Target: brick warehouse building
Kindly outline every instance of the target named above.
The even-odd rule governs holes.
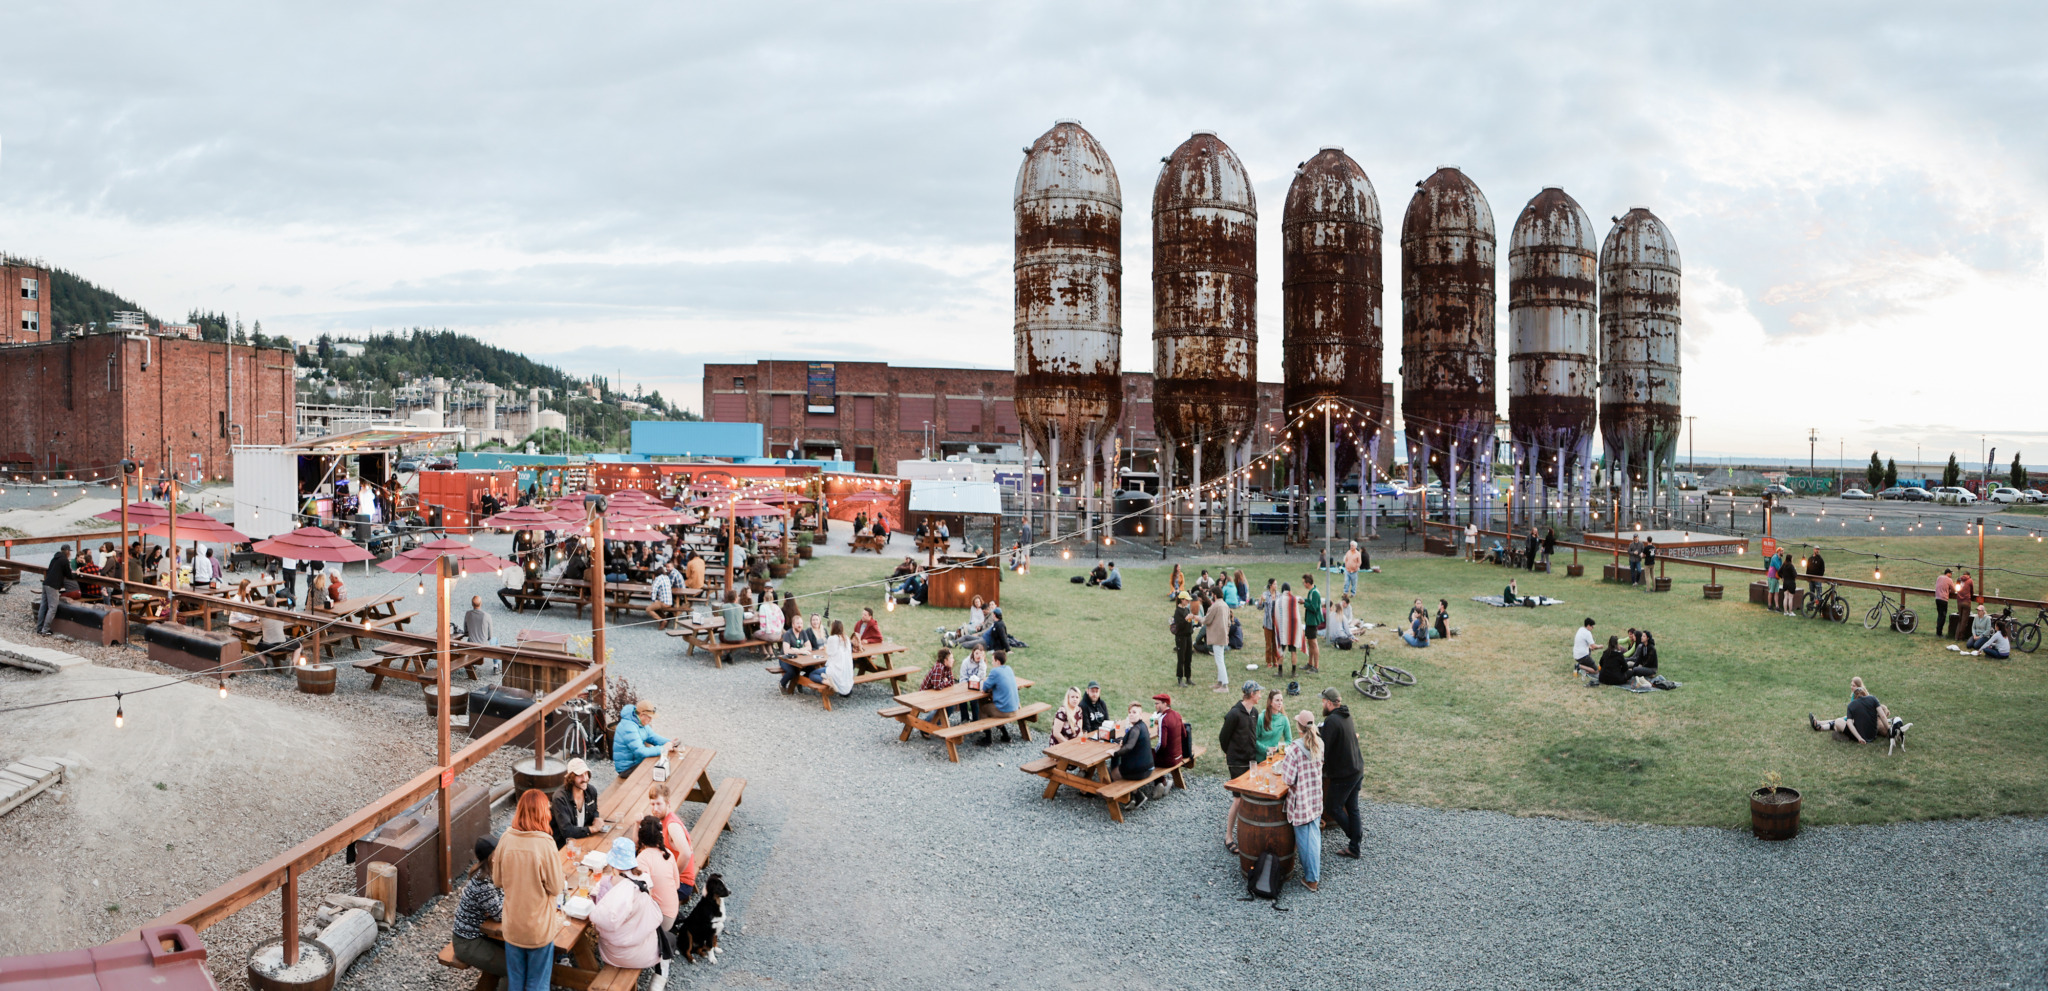
[[[898,460],[921,458],[929,440],[936,456],[959,453],[968,446],[1016,445],[1022,442],[1013,401],[1014,375],[1011,369],[979,369],[899,367],[877,362],[776,361],[704,365],[704,417],[710,421],[763,423],[768,456],[794,449],[803,457],[830,457],[836,448],[861,471],[894,474]],[[1148,461],[1159,445],[1152,419],[1152,374],[1128,371],[1122,374],[1125,400],[1118,430],[1125,451],[1138,453]],[[1259,423],[1284,424],[1281,383],[1259,383]],[[1392,409],[1392,388],[1387,385],[1385,402]]]
[[[199,471],[208,477],[233,477],[231,446],[246,444],[285,444],[294,440],[294,363],[290,351],[166,337],[99,334],[0,350],[0,464],[11,470],[102,470],[125,457],[135,459],[153,474],[168,458],[190,479],[196,454]]]
[[[51,281],[48,272],[40,266],[0,255],[0,344],[40,343],[50,340],[53,328],[51,304]]]

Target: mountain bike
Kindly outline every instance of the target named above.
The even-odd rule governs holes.
[[[1375,700],[1385,700],[1391,697],[1393,686],[1413,686],[1416,682],[1415,677],[1408,671],[1370,661],[1371,652],[1376,643],[1362,644],[1363,650],[1360,667],[1352,673],[1355,688],[1368,698]]]
[[[1890,598],[1888,592],[1881,592],[1880,601],[1867,612],[1863,624],[1866,630],[1875,629],[1881,620],[1889,617],[1891,628],[1903,633],[1913,633],[1917,626],[1917,617],[1913,611],[1903,606],[1902,601],[1895,603]]]
[[[2013,616],[2011,606],[2004,608],[2004,617],[2013,630],[2012,642],[2015,649],[2030,654],[2035,652],[2041,643],[2043,627],[2048,625],[2048,608],[2039,609],[2036,619],[2024,624],[2018,624]]]
[[[1808,592],[1801,603],[1800,614],[1807,619],[1826,618],[1839,623],[1845,622],[1849,612],[1848,604],[1840,595],[1839,588],[1835,583],[1810,579]]]

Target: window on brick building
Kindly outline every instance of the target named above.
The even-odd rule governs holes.
[[[21,296],[25,299],[37,299],[39,295],[39,280],[24,278],[21,282]]]
[[[744,391],[746,388],[746,379],[742,376],[735,376],[733,379],[733,384],[732,388],[737,391]]]
[[[34,333],[39,331],[39,313],[35,311],[25,311],[22,316],[21,329],[26,332]]]
[[[862,396],[853,398],[854,425],[855,429],[869,430],[874,429],[874,412],[875,398],[870,396]]]

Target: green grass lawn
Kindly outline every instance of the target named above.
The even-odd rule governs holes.
[[[1931,588],[1943,567],[1975,569],[1978,561],[1978,542],[1974,536],[1936,534],[1931,536],[1893,536],[1807,539],[1789,542],[1803,553],[1808,545],[1821,545],[1831,576],[1872,581],[1874,565],[1883,563],[1884,581]],[[2048,544],[2012,528],[2002,530],[1988,524],[1984,544],[1985,578],[1983,592],[1994,595],[2048,599]],[[1697,569],[1681,567],[1670,569],[1676,583],[1702,581],[1693,577]],[[1874,600],[1874,593],[1862,592],[1857,620]],[[1931,604],[1922,598],[1913,607],[1931,619]],[[1719,559],[1756,566],[1755,556]],[[1730,594],[1735,594],[1736,579],[1729,577]],[[1860,597],[1851,593],[1852,604]]]
[[[1734,581],[1724,602],[1703,602],[1690,571],[1675,571],[1675,592],[1657,595],[1583,579],[1522,574],[1522,591],[1564,599],[1564,606],[1501,610],[1470,601],[1470,595],[1497,594],[1511,573],[1493,566],[1429,559],[1385,561],[1386,573],[1362,577],[1356,612],[1369,621],[1398,621],[1413,598],[1449,599],[1458,636],[1418,651],[1380,630],[1380,658],[1415,672],[1420,682],[1382,703],[1364,699],[1349,685],[1358,652],[1325,651],[1321,675],[1299,674],[1303,693],[1289,707],[1318,709],[1316,693],[1327,684],[1341,687],[1356,718],[1369,767],[1365,791],[1380,800],[1577,818],[1733,827],[1747,825],[1746,794],[1772,770],[1803,792],[1809,825],[2048,812],[2048,737],[2036,723],[2047,695],[2038,672],[2048,653],[2001,662],[1952,654],[1932,638],[1790,619],[1747,604]],[[1025,696],[1057,703],[1065,686],[1100,680],[1113,710],[1168,690],[1209,744],[1233,695],[1211,693],[1214,663],[1198,654],[1195,689],[1175,688],[1164,569],[1124,567],[1126,591],[1106,592],[1068,583],[1081,569],[1039,565],[1028,577],[1008,576],[1002,597],[1011,631],[1031,646],[1011,655],[1021,676],[1037,681]],[[1571,634],[1589,614],[1603,637],[1636,625],[1656,631],[1663,672],[1683,689],[1639,695],[1616,688],[1589,689],[1568,673]],[[1806,728],[1806,714],[1841,715],[1851,675],[1861,675],[1895,713],[1915,723],[1910,751],[1887,757],[1883,747],[1839,744]],[[959,624],[963,611],[922,608],[882,612],[877,588],[832,594],[833,616],[850,619],[872,604],[890,636],[917,646],[907,663],[926,664],[936,644],[934,626]],[[827,557],[803,565],[787,583],[792,591],[814,591],[882,577],[894,561]],[[1244,609],[1248,650],[1231,653],[1232,680],[1285,681],[1243,666],[1263,660],[1257,611]],[[1245,566],[1255,588],[1271,576],[1299,584],[1305,564]],[[1223,765],[1213,752],[1201,770],[1220,775]],[[865,706],[849,706],[845,717],[863,718]]]

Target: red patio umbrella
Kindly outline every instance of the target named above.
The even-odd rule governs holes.
[[[382,568],[393,572],[414,574],[430,572],[439,558],[445,556],[455,559],[465,569],[500,571],[513,567],[513,563],[497,557],[467,541],[454,538],[444,538],[423,544],[399,554],[380,564]]]
[[[205,513],[195,511],[178,514],[176,521],[176,536],[182,541],[194,541],[208,543],[238,543],[249,540],[247,536]],[[144,535],[166,537],[171,535],[170,522],[166,519],[142,531]]]
[[[527,505],[514,508],[489,517],[482,521],[485,526],[513,530],[554,530],[563,528],[564,518],[555,512],[536,505]]]
[[[168,519],[169,514],[162,504],[138,501],[130,503],[127,507],[127,518],[131,526],[146,526],[161,523]],[[118,523],[123,518],[120,506],[95,515],[94,518]]]
[[[757,502],[772,504],[787,504],[813,501],[810,497],[802,494],[781,489],[770,489],[763,491],[747,492],[747,497]]]
[[[733,541],[733,528],[735,519],[770,516],[788,516],[788,512],[776,506],[750,500],[727,500],[724,504],[711,509],[707,517],[727,520],[726,544],[729,549]],[[733,555],[728,551],[726,558],[726,589],[732,589]]]
[[[339,563],[371,560],[375,555],[348,540],[321,528],[308,526],[254,544],[253,549],[259,553],[282,558]]]

